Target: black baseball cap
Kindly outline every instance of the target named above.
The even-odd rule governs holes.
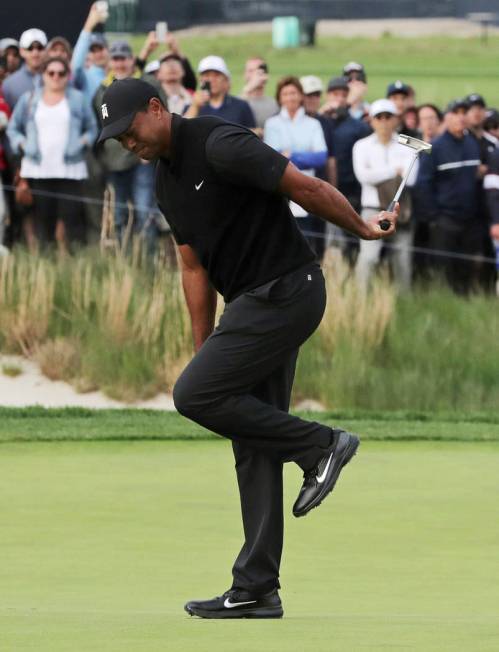
[[[340,89],[349,90],[348,79],[343,76],[332,78],[328,81],[327,91],[332,91]]]
[[[157,89],[149,83],[135,78],[129,78],[122,80],[116,80],[105,90],[102,100],[101,109],[102,129],[97,142],[101,142],[110,138],[115,138],[125,132],[131,124],[137,112],[146,107],[151,98],[160,99]]]
[[[130,44],[126,41],[119,40],[112,43],[109,49],[109,52],[111,59],[116,58],[129,58],[133,57],[133,52]]]
[[[402,81],[398,80],[392,83],[387,87],[386,96],[388,98],[393,95],[399,93],[403,94],[407,96],[410,94],[410,87]]]
[[[342,71],[343,75],[349,79],[353,73],[363,82],[367,82],[367,77],[365,71],[365,69],[363,65],[357,62],[351,61],[344,66]]]
[[[445,113],[450,113],[450,112],[454,113],[461,109],[468,110],[470,105],[466,98],[460,98],[451,100],[448,104],[446,108]]]
[[[486,108],[486,103],[484,99],[480,94],[476,93],[472,93],[466,97],[466,101],[467,101],[469,106],[477,105],[483,107],[481,108]]]

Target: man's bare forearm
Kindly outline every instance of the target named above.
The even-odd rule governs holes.
[[[314,179],[307,188],[302,190],[292,198],[310,213],[320,217],[362,238],[370,238],[371,233],[363,220],[356,212],[343,194],[329,184],[319,179]]]
[[[216,292],[210,283],[204,270],[183,268],[182,273],[182,280],[184,292],[191,320],[194,345],[196,352],[212,332],[214,328],[216,307],[217,299]]]

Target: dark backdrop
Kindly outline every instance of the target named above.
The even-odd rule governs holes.
[[[268,20],[276,16],[294,15],[314,19],[455,16],[464,16],[469,12],[486,11],[499,12],[499,0],[208,0],[139,0],[137,31],[145,31],[153,28],[156,20],[167,20],[171,30],[198,24]],[[35,26],[44,29],[49,37],[59,34],[67,36],[71,42],[75,42],[91,3],[89,0],[0,0],[0,37],[11,36],[17,38],[24,29]]]
[[[74,45],[92,2],[85,0],[0,0],[0,38],[8,36],[18,39],[21,33],[27,28],[36,27],[43,29],[46,33],[49,39],[56,35],[64,35]]]
[[[480,11],[499,12],[499,0],[493,0],[183,0],[178,2],[166,3],[162,0],[140,0],[139,15],[139,26],[144,30],[153,28],[155,21],[163,19],[168,21],[171,30],[195,24],[268,20],[276,16],[294,15],[310,19],[339,19],[405,17],[464,17],[467,13]]]

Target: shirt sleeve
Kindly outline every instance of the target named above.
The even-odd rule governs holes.
[[[236,185],[252,187],[267,192],[275,192],[289,162],[287,158],[283,156],[264,143],[254,134],[246,129],[230,125],[223,125],[213,130],[206,142],[206,153],[208,162],[216,172],[225,180]]]
[[[78,89],[83,89],[85,82],[85,74],[84,76],[86,58],[89,50],[91,35],[91,33],[82,30],[73,51],[71,63],[71,67],[75,80],[75,84]]]

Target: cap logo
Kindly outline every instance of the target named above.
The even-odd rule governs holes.
[[[109,116],[107,106],[107,104],[102,104],[101,107],[102,115],[102,119],[108,118]]]

